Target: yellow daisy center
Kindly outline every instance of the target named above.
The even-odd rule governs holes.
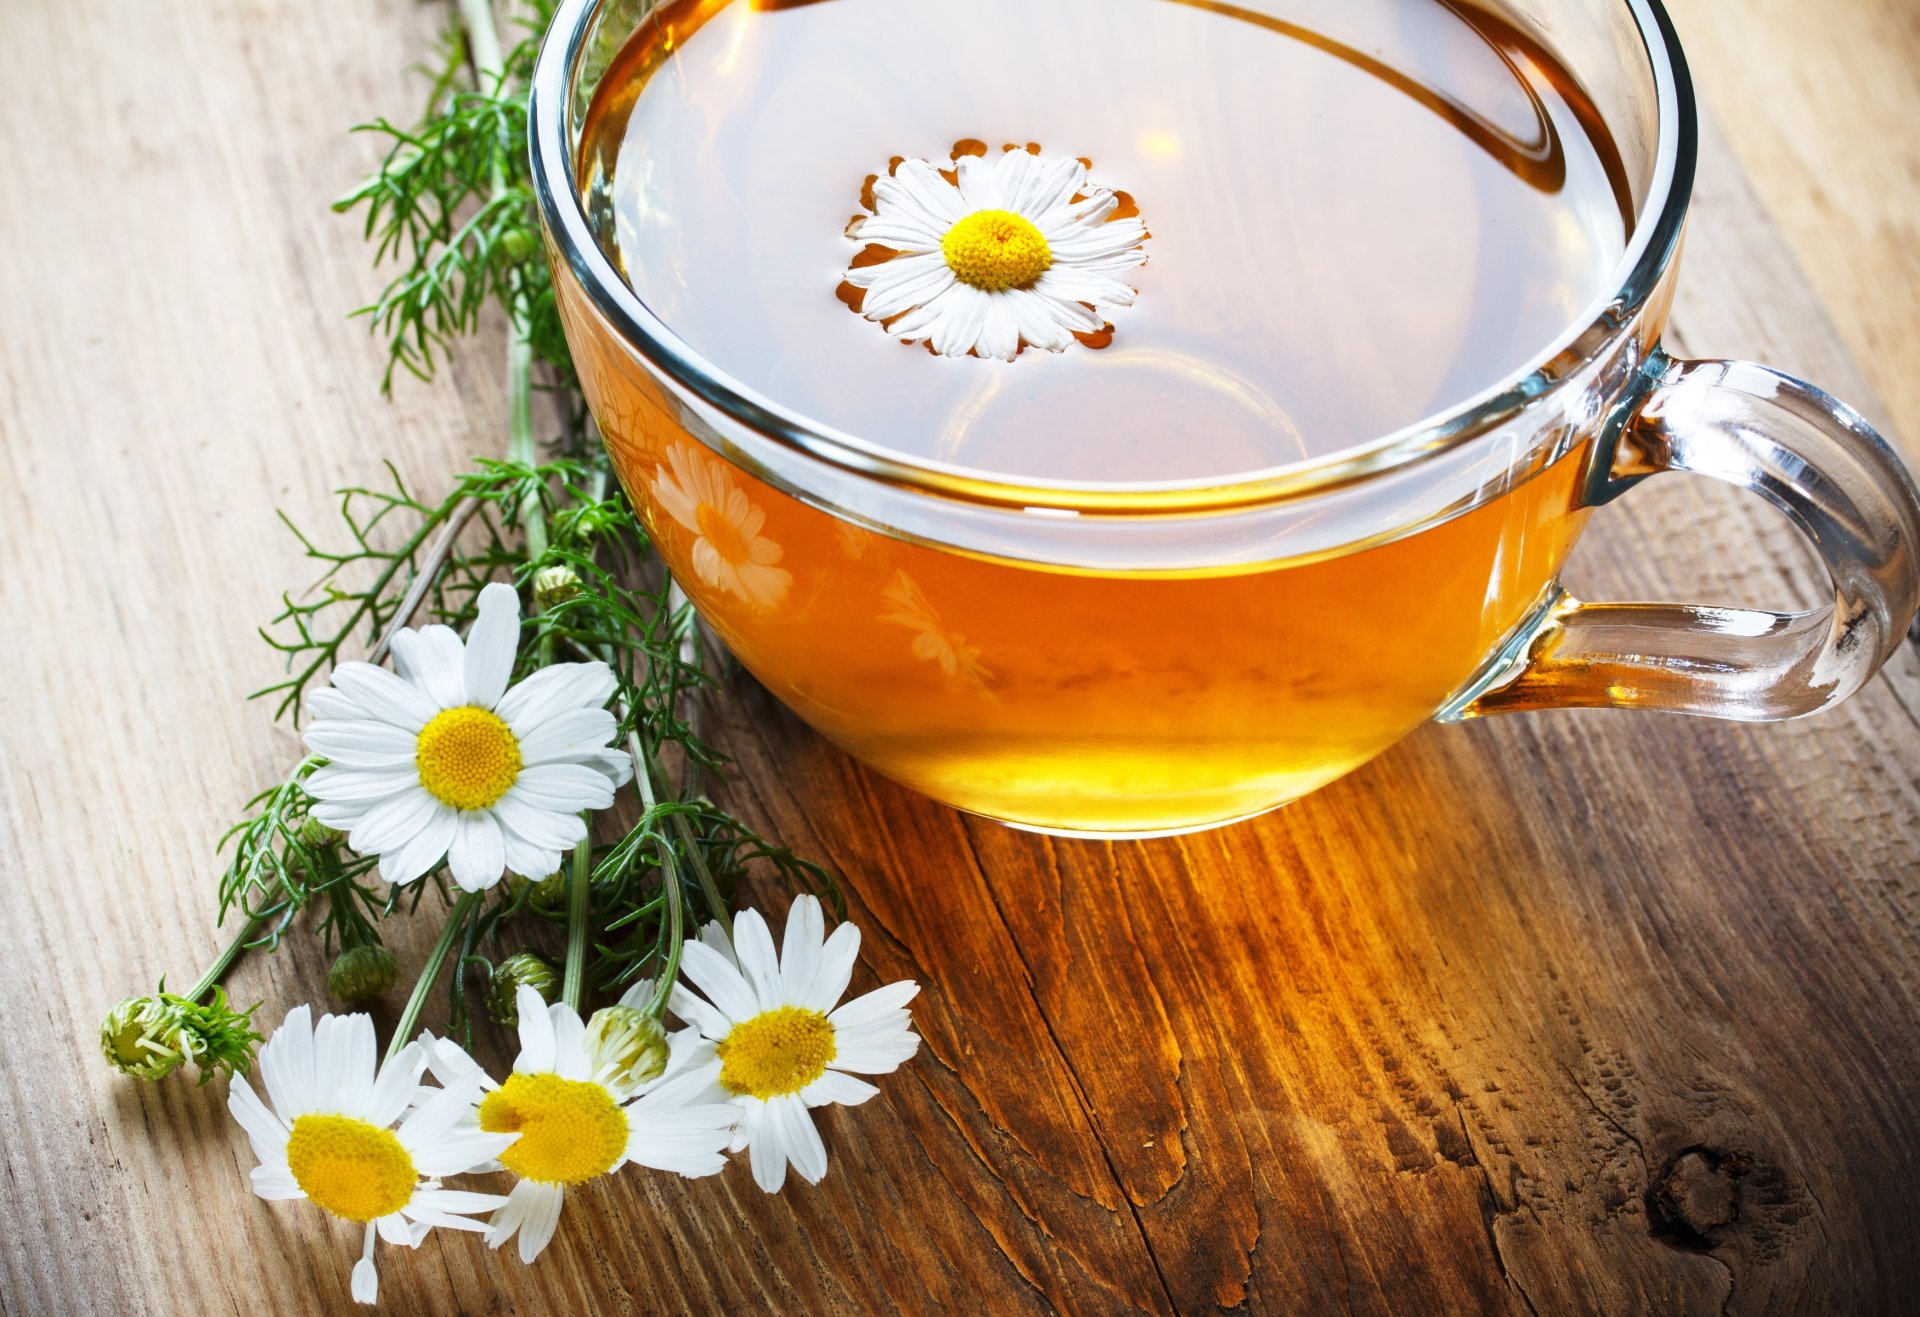
[[[518,1132],[520,1137],[500,1155],[503,1166],[526,1179],[553,1184],[579,1183],[607,1173],[624,1154],[630,1133],[627,1115],[602,1085],[565,1079],[555,1074],[514,1072],[501,1087],[484,1097],[478,1114],[482,1129],[491,1133]]]
[[[699,535],[707,541],[724,561],[736,564],[749,560],[751,546],[735,524],[727,516],[724,511],[710,504],[702,503],[696,509],[695,515]]]
[[[416,761],[422,784],[439,801],[460,810],[487,808],[497,802],[515,783],[523,765],[519,742],[505,722],[490,711],[471,705],[444,710],[428,722],[418,735]]]
[[[287,1147],[287,1165],[299,1186],[313,1202],[336,1216],[362,1223],[394,1213],[409,1202],[418,1178],[411,1157],[392,1131],[355,1118],[311,1113],[294,1119]]]
[[[719,1082],[729,1093],[765,1099],[796,1093],[819,1078],[837,1054],[834,1027],[820,1011],[786,1005],[735,1024],[716,1049],[723,1063]]]
[[[942,240],[942,254],[958,280],[985,291],[996,292],[1033,285],[1050,267],[1054,257],[1046,240],[1034,223],[1011,211],[992,209],[974,212],[953,225]]]

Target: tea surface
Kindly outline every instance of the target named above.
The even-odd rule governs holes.
[[[642,300],[701,355],[755,392],[822,423],[907,454],[1038,480],[1147,480],[1229,475],[1338,451],[1400,429],[1493,386],[1536,357],[1600,291],[1625,242],[1622,170],[1596,115],[1547,53],[1481,12],[1432,0],[1224,3],[1202,0],[684,0],[659,7],[609,71],[582,144],[582,187],[603,243]],[[1147,264],[1122,276],[1140,295],[1113,314],[1110,344],[1023,351],[1015,362],[937,356],[854,314],[835,292],[861,244],[844,236],[868,179],[904,156],[951,167],[950,152],[964,138],[1090,160],[1091,183],[1127,193],[1148,229]]]

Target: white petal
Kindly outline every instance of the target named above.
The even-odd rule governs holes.
[[[396,1131],[396,1138],[410,1153],[421,1154],[466,1118],[481,1093],[478,1079],[470,1075],[464,1081],[442,1089],[422,1089],[423,1099],[407,1116]],[[463,1173],[467,1168],[439,1169],[424,1173],[436,1176]]]
[[[535,765],[571,751],[593,749],[608,745],[616,733],[618,721],[610,710],[583,708],[564,711],[545,721],[520,740],[520,751],[524,764]]]
[[[449,866],[456,884],[466,891],[479,891],[491,887],[499,881],[506,867],[505,846],[500,827],[491,814],[482,809],[458,812],[454,837],[448,851]]]
[[[422,1070],[430,1059],[428,1044],[417,1041],[409,1044],[381,1065],[367,1102],[365,1118],[371,1124],[384,1127],[392,1125],[406,1109],[415,1095]]]
[[[781,1129],[781,1141],[794,1168],[808,1183],[818,1183],[827,1171],[827,1154],[808,1108],[798,1095],[789,1094],[772,1100],[769,1104],[769,1119]]]
[[[418,688],[388,670],[364,662],[346,662],[336,666],[331,675],[332,685],[348,694],[373,718],[400,728],[409,733],[417,733],[439,710]]]
[[[317,769],[308,775],[302,784],[309,795],[322,802],[374,803],[418,785],[420,776],[412,764],[400,768],[370,769],[331,764]]]
[[[556,663],[539,670],[509,690],[494,710],[516,737],[524,739],[546,721],[570,709],[603,706],[617,687],[611,668],[602,661],[575,663]]]
[[[885,176],[875,181],[875,195],[877,202],[890,183],[899,185],[903,197],[949,227],[965,214],[959,193],[932,164],[924,160],[910,159],[902,162],[889,178]]]
[[[741,912],[734,920],[734,945],[742,975],[753,990],[760,1011],[772,1010],[782,1004],[780,965],[769,930],[764,919],[757,910],[749,909]]]
[[[275,1110],[281,1120],[290,1126],[295,1118],[314,1109],[315,1081],[310,1007],[303,1004],[289,1010],[281,1026],[261,1049],[259,1062],[262,1074]]]
[[[351,1271],[350,1286],[351,1296],[356,1303],[370,1306],[378,1302],[378,1276],[372,1257],[373,1228],[370,1224],[367,1228],[367,1242],[365,1254],[356,1262]]]
[[[544,1192],[532,1199],[520,1227],[518,1252],[523,1263],[531,1264],[545,1248],[554,1235],[564,1200],[564,1189],[559,1186],[542,1186]]]
[[[836,1057],[829,1063],[832,1069],[869,1074],[890,1073],[914,1055],[919,1045],[918,1036],[903,1030],[898,1034],[873,1040],[849,1041],[842,1036],[836,1040]]]
[[[404,629],[396,633],[392,646],[395,668],[441,710],[466,704],[464,673],[464,647],[456,633],[448,626],[435,624],[416,630]]]
[[[368,718],[368,713],[358,703],[345,693],[328,687],[310,689],[306,698],[307,713],[310,719],[360,720]]]
[[[250,1174],[251,1187],[258,1197],[271,1201],[280,1201],[306,1198],[305,1193],[289,1171],[276,1166],[261,1165],[253,1168]]]
[[[751,1169],[755,1181],[764,1192],[777,1193],[784,1183],[788,1159],[780,1124],[773,1116],[770,1103],[755,1103],[761,1109],[758,1125],[751,1135],[748,1145]]]
[[[492,710],[505,693],[514,662],[520,630],[520,604],[517,592],[505,583],[493,582],[481,591],[478,601],[478,614],[466,640],[463,669],[467,703]]]
[[[823,1007],[817,1009],[830,1009],[829,1020],[837,1029],[855,1031],[900,1012],[919,992],[918,984],[911,980],[902,980],[888,984],[864,994],[834,1009]]]
[[[796,898],[789,910],[783,936],[780,957],[781,999],[787,1001],[805,1001],[819,968],[824,940],[824,915],[820,901],[809,893]]]
[[[235,1075],[230,1083],[228,1103],[230,1113],[247,1134],[255,1156],[264,1165],[285,1165],[287,1139],[291,1136],[288,1126],[266,1108],[244,1077]]]
[[[554,1061],[550,1069],[564,1079],[585,1080],[591,1076],[591,1065],[584,1049],[585,1025],[578,1013],[571,1007],[563,1003],[555,1003],[547,1009],[554,1037]]]
[[[523,984],[518,987],[516,994],[521,1049],[513,1068],[520,1073],[544,1073],[555,1069],[555,1043],[553,1026],[548,1013],[547,1004],[536,990]]]
[[[586,837],[586,824],[573,813],[561,813],[536,807],[511,790],[490,808],[499,822],[526,842],[545,851],[570,850]],[[545,874],[527,875],[538,878]]]
[[[1020,338],[1017,322],[1006,295],[1002,292],[988,295],[986,316],[975,349],[980,356],[1008,361],[1013,361],[1018,353]]]
[[[717,1009],[733,1022],[750,1018],[759,1013],[756,995],[739,970],[704,943],[688,942],[683,945],[681,968],[682,977],[700,990]]]
[[[604,809],[613,803],[615,789],[608,777],[597,769],[578,763],[547,763],[524,769],[509,792],[536,809],[559,813],[572,814],[584,809]]]
[[[369,719],[348,721],[327,719],[311,724],[302,737],[310,750],[336,763],[375,769],[387,769],[414,765],[417,755],[417,737],[397,727]]]
[[[810,1107],[829,1105],[860,1105],[880,1093],[878,1088],[849,1074],[829,1069],[800,1092],[799,1097]]]
[[[962,204],[968,212],[1004,208],[1005,202],[998,183],[996,162],[987,157],[962,156],[956,163],[959,192]]]
[[[859,951],[861,935],[857,925],[844,922],[827,938],[822,949],[818,970],[809,987],[807,996],[795,1003],[824,1013],[832,1011],[849,984]]]
[[[686,990],[679,982],[670,990],[669,1008],[674,1015],[696,1028],[708,1038],[716,1040],[725,1037],[732,1023],[725,1014],[706,1001]]]
[[[430,801],[430,810],[415,832],[396,847],[377,848],[381,854],[380,873],[389,883],[400,885],[413,881],[428,871],[445,855],[453,842],[457,826],[457,811],[437,801]]]

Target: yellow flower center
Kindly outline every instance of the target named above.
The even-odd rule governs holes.
[[[497,802],[516,781],[522,766],[520,744],[506,724],[492,712],[472,705],[443,710],[427,723],[418,735],[416,760],[422,784],[439,801],[460,810],[487,808]]]
[[[764,1100],[797,1092],[818,1079],[837,1054],[834,1028],[822,1012],[787,1005],[755,1016],[736,1024],[716,1048],[723,1063],[719,1083],[734,1095],[750,1095]]]
[[[942,240],[942,254],[959,281],[990,292],[1027,287],[1039,279],[1051,266],[1053,257],[1050,247],[1037,227],[1023,216],[1004,210],[981,210],[967,216],[954,225]]]
[[[696,521],[699,535],[711,545],[720,558],[729,563],[740,564],[750,559],[750,545],[734,524],[721,509],[702,502],[696,509]]]
[[[310,1114],[294,1119],[287,1147],[288,1167],[300,1187],[314,1203],[336,1216],[362,1223],[396,1212],[409,1201],[418,1178],[411,1157],[392,1131],[352,1117]]]
[[[503,1166],[526,1179],[547,1183],[575,1184],[607,1173],[624,1154],[629,1138],[628,1117],[604,1087],[594,1083],[565,1079],[555,1074],[514,1072],[502,1086],[484,1097],[479,1110],[480,1127],[490,1133],[518,1132],[520,1137],[500,1155]]]

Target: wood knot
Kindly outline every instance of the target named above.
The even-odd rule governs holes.
[[[1749,1169],[1744,1157],[1705,1145],[1686,1148],[1668,1160],[1662,1172],[1652,1180],[1646,1194],[1649,1226],[1655,1237],[1675,1248],[1704,1253],[1715,1247],[1720,1232],[1740,1219],[1740,1181]]]

